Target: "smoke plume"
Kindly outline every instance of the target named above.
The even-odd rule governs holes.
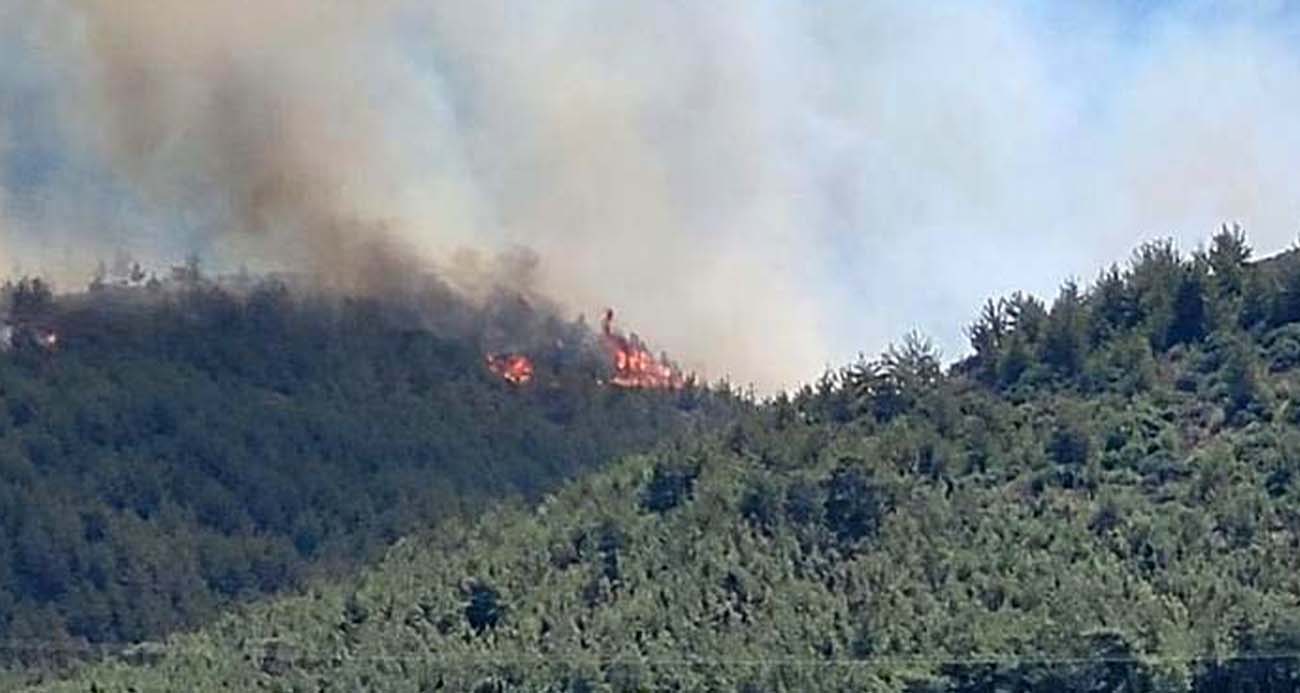
[[[11,261],[7,253],[8,239],[10,233],[7,218],[7,208],[6,191],[4,186],[0,186],[0,268],[7,267]],[[9,137],[4,121],[0,119],[0,166],[5,161],[11,148]]]
[[[306,0],[71,3],[13,0],[0,9],[0,144],[1,263],[78,276],[120,247],[144,259],[173,260],[195,251],[215,267],[300,270],[337,286],[375,288],[429,266],[471,294],[505,281],[554,298],[573,314],[616,306],[621,320],[691,367],[769,389],[812,379],[824,365],[878,349],[913,326],[933,334],[951,355],[962,350],[960,328],[986,296],[1021,288],[1049,294],[1064,276],[1091,274],[1144,239],[1171,235],[1190,247],[1224,221],[1242,221],[1261,251],[1281,249],[1293,238],[1299,205],[1289,169],[1300,157],[1300,54],[1293,39],[1300,22],[1284,6],[1122,3],[1067,7],[1006,0],[990,3],[546,2],[324,2]],[[529,248],[492,260],[498,248]]]
[[[85,3],[76,17],[82,24],[84,40],[70,47],[83,63],[79,87],[63,110],[73,114],[74,132],[146,201],[195,218],[204,245],[242,257],[272,257],[328,281],[350,286],[365,280],[377,260],[403,257],[388,246],[397,241],[387,229],[394,211],[378,193],[402,182],[390,149],[398,145],[369,92],[373,87],[365,71],[371,32],[383,14],[382,4],[326,3],[290,0],[262,3],[199,2],[163,3],[130,0],[119,3]]]

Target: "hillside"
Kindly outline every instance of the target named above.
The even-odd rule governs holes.
[[[173,286],[98,286],[89,292],[55,295],[38,280],[25,280],[5,289],[6,331],[0,358],[0,650],[4,660],[43,664],[89,647],[152,639],[201,624],[230,605],[251,597],[301,588],[322,574],[336,579],[375,557],[396,538],[455,515],[477,513],[491,500],[516,495],[532,499],[564,479],[723,415],[722,399],[693,386],[668,393],[599,387],[603,364],[586,325],[559,320],[517,296],[504,294],[476,307],[443,290],[365,297],[290,290],[274,281],[234,290],[194,277]],[[490,373],[484,364],[484,347],[492,341],[538,347],[536,386],[518,387]]]
[[[1300,431],[1294,398],[1300,386],[1300,271],[1261,272],[1238,232],[1224,230],[1206,252],[1184,257],[1165,242],[1142,246],[1127,266],[1106,271],[1086,290],[1068,283],[1050,305],[1021,294],[990,303],[969,330],[975,354],[945,371],[925,339],[911,336],[876,360],[858,362],[713,430],[670,443],[574,481],[538,504],[516,503],[400,541],[373,570],[303,595],[249,606],[199,632],[130,650],[41,691],[259,690],[494,691],[699,690],[1082,691],[1293,690],[1300,680]]]

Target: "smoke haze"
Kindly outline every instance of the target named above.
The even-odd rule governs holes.
[[[450,280],[480,292],[484,275],[527,284],[575,313],[615,305],[624,324],[691,367],[769,389],[813,379],[824,366],[875,351],[914,326],[933,335],[951,356],[964,350],[960,329],[986,297],[1021,288],[1049,295],[1065,276],[1089,277],[1141,241],[1170,235],[1191,248],[1224,221],[1241,221],[1262,253],[1282,249],[1295,237],[1300,204],[1291,169],[1300,158],[1300,22],[1282,6],[1124,2],[1045,10],[1037,3],[772,2],[414,2],[331,3],[308,0],[73,3],[8,0],[0,18],[0,264],[83,280],[96,260],[123,248],[144,260],[171,261],[195,251],[216,267],[303,270],[346,287],[374,285],[414,267],[437,265]],[[483,259],[510,246],[532,249],[500,261]]]

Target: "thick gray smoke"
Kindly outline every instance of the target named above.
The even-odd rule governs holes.
[[[78,141],[92,148],[148,202],[197,219],[197,229],[214,251],[239,257],[270,258],[342,285],[356,285],[375,269],[376,256],[403,257],[389,248],[395,241],[388,228],[396,211],[380,193],[404,182],[393,151],[399,145],[382,108],[400,105],[400,97],[380,97],[370,92],[385,88],[371,79],[370,58],[383,37],[370,35],[385,14],[381,4],[323,3],[292,0],[251,3],[211,2],[158,3],[132,0],[109,3],[85,3],[73,19],[82,25],[81,39],[68,48],[83,63],[78,88],[63,105]],[[382,79],[382,65],[376,65],[374,79]]]
[[[470,290],[482,290],[484,272],[520,281],[485,258],[502,246],[534,249],[525,279],[575,312],[616,306],[621,320],[693,367],[769,388],[809,380],[824,366],[882,346],[913,326],[931,332],[951,355],[961,349],[960,328],[986,296],[1022,287],[1047,294],[1067,275],[1087,277],[1146,238],[1172,235],[1190,247],[1224,221],[1242,221],[1261,251],[1281,249],[1294,237],[1300,204],[1289,171],[1300,155],[1300,58],[1293,39],[1300,23],[1283,8],[1114,3],[1045,10],[1040,3],[778,2],[419,2],[412,0],[342,3],[301,0],[74,3],[10,0],[0,12],[0,263],[82,274],[118,247],[163,260],[198,251],[217,266],[302,269],[345,287],[389,280],[409,267],[433,265]]]
[[[0,186],[0,269],[9,266],[12,261],[9,255],[6,241],[10,234],[8,227],[6,192],[4,186]],[[11,148],[9,137],[4,121],[0,119],[0,162],[5,161]]]

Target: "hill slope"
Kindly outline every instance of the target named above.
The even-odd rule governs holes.
[[[1068,284],[1050,308],[1021,294],[990,306],[970,330],[976,354],[944,374],[925,341],[912,337],[877,361],[855,364],[790,397],[781,397],[714,433],[658,448],[575,482],[533,508],[516,505],[397,544],[381,565],[352,582],[249,608],[200,632],[116,657],[44,690],[557,690],[907,690],[1292,690],[1300,679],[1300,474],[1300,432],[1292,399],[1300,383],[1300,327],[1291,311],[1300,276],[1265,277],[1247,261],[1243,238],[1225,231],[1206,254],[1184,259],[1163,243],[1144,247],[1127,269],[1106,273],[1087,293]]]
[[[9,286],[11,334],[0,358],[0,650],[25,661],[41,661],[49,649],[141,640],[199,624],[236,600],[302,586],[313,574],[351,569],[405,533],[513,493],[533,497],[559,481],[697,424],[721,411],[699,391],[664,393],[617,391],[594,384],[600,365],[579,345],[591,336],[584,326],[555,320],[510,296],[478,309],[449,296],[366,299],[293,292],[273,282],[242,293],[200,282],[174,289],[112,289],[55,297],[37,281]],[[495,312],[508,311],[520,342],[541,341],[552,348],[539,354],[538,387],[517,388],[486,371],[479,336],[491,328]],[[460,321],[462,328],[428,326],[429,321]]]

